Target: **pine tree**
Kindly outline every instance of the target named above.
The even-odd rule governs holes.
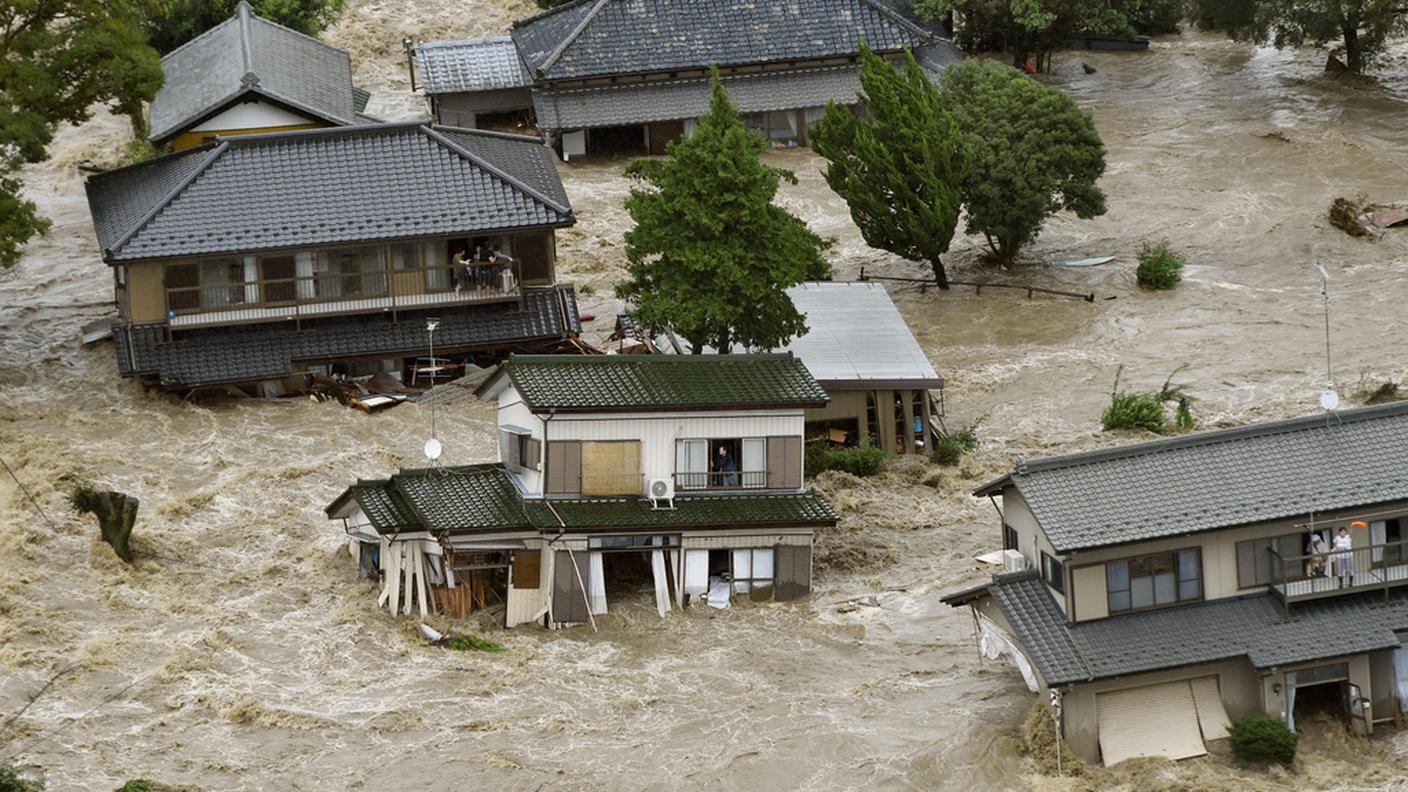
[[[949,288],[942,256],[948,249],[956,227],[966,163],[960,132],[951,114],[944,109],[937,90],[911,55],[903,71],[896,71],[889,62],[862,46],[860,99],[866,111],[862,118],[848,108],[831,104],[809,135],[814,149],[829,161],[824,175],[830,187],[848,202],[850,213],[867,243],[914,261],[928,261],[940,288]]]
[[[625,234],[629,277],[615,288],[619,296],[634,300],[636,318],[647,327],[671,327],[698,351],[706,345],[725,352],[736,345],[751,349],[773,349],[806,331],[804,320],[784,290],[802,281],[827,277],[830,269],[821,255],[825,245],[803,222],[772,202],[782,178],[796,183],[792,173],[762,164],[759,158],[767,146],[763,138],[746,129],[715,72],[711,74],[710,110],[700,118],[693,136],[669,144],[666,158],[637,160],[626,171],[649,185],[632,191],[625,204],[636,226]]]

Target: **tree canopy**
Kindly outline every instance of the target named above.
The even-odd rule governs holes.
[[[1400,0],[1198,0],[1195,11],[1198,19],[1206,26],[1224,29],[1233,37],[1279,48],[1312,43],[1319,45],[1338,40],[1345,49],[1345,64],[1353,73],[1361,73],[1374,65],[1384,53],[1387,41],[1391,36],[1408,34],[1408,4]]]
[[[915,0],[915,10],[928,18],[951,22],[957,45],[968,51],[1005,51],[1011,53],[1014,65],[1020,66],[1031,58],[1042,71],[1048,68],[1051,52],[1084,34],[1098,34],[1132,38],[1136,32],[1168,32],[1170,15],[1174,18],[1173,27],[1181,14],[1181,0],[1015,0]]]
[[[829,161],[824,175],[830,187],[847,201],[852,216],[868,245],[887,250],[911,260],[929,262],[940,288],[948,288],[947,277],[941,256],[947,252],[957,224],[966,160],[959,128],[924,71],[910,55],[902,73],[889,62],[862,45],[859,98],[866,111],[861,117],[848,108],[829,103],[821,120],[809,131],[812,147]]]
[[[42,161],[59,123],[79,123],[89,118],[94,107],[103,104],[133,119],[134,128],[140,128],[143,104],[154,96],[163,79],[159,59],[143,37],[136,8],[130,0],[0,0],[0,121],[0,267],[12,266],[18,259],[20,247],[37,234],[47,231],[48,222],[40,217],[34,204],[19,197],[21,185],[15,174],[24,164]]]
[[[240,0],[142,0],[142,26],[152,46],[164,55],[232,16]],[[343,8],[345,0],[249,0],[251,8],[256,15],[308,35],[315,35],[329,25]]]
[[[648,184],[632,191],[625,204],[636,226],[625,234],[628,277],[615,288],[618,295],[634,301],[637,320],[651,328],[671,327],[699,351],[706,345],[724,351],[738,345],[751,349],[774,349],[806,331],[805,322],[784,290],[802,281],[827,277],[830,269],[821,255],[825,245],[803,222],[772,202],[782,178],[795,182],[793,174],[763,164],[759,158],[767,146],[763,138],[746,129],[715,72],[711,75],[711,105],[691,137],[669,143],[665,159],[636,160],[627,171]]]
[[[991,61],[969,60],[946,69],[941,82],[941,97],[954,112],[970,158],[968,175],[962,190],[967,233],[983,235],[991,252],[1003,263],[1013,262],[1021,248],[1036,239],[1045,220],[1057,211],[1070,210],[1083,220],[1105,213],[1105,196],[1096,183],[1105,170],[1104,147],[1091,119],[1061,90],[1044,85],[1013,68]]]

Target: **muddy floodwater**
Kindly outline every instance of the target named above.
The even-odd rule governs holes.
[[[1348,741],[1330,724],[1310,739],[1295,773],[1234,770],[1227,759],[1139,763],[1079,782],[1042,776],[1022,752],[1022,723],[1033,700],[1012,668],[977,658],[968,613],[941,605],[940,594],[981,578],[972,556],[1000,543],[995,512],[965,492],[1015,458],[1138,439],[1100,434],[1097,420],[1120,364],[1128,387],[1154,389],[1176,368],[1205,427],[1310,412],[1326,378],[1316,257],[1330,270],[1335,375],[1343,391],[1405,376],[1408,229],[1372,242],[1347,237],[1324,220],[1334,196],[1408,201],[1408,47],[1392,54],[1393,80],[1353,86],[1321,76],[1322,50],[1260,50],[1199,32],[1158,39],[1147,53],[1062,52],[1051,80],[1092,113],[1108,148],[1108,215],[1093,221],[1054,219],[1031,251],[1032,262],[1002,273],[981,262],[976,239],[955,240],[953,276],[1095,293],[1094,303],[1000,291],[894,289],[894,298],[944,378],[950,422],[982,420],[980,453],[954,471],[911,461],[872,481],[826,476],[819,484],[844,513],[840,528],[819,538],[817,590],[809,602],[657,616],[645,596],[600,619],[600,631],[471,628],[507,646],[504,654],[450,653],[423,646],[412,625],[381,612],[321,508],[350,482],[417,462],[431,416],[418,404],[367,417],[333,403],[245,401],[194,405],[147,393],[117,375],[111,345],[80,346],[80,325],[111,313],[112,284],[89,223],[78,164],[109,161],[128,133],[122,120],[105,117],[59,134],[52,161],[24,172],[26,191],[55,225],[0,282],[0,453],[52,521],[49,525],[0,471],[0,724],[57,672],[67,671],[0,735],[0,759],[42,773],[52,790],[106,790],[139,775],[192,790],[453,789],[1063,789],[1095,784],[1133,789],[1392,788],[1405,777],[1408,742],[1389,734],[1368,743]],[[329,39],[350,49],[376,115],[408,119],[423,109],[408,93],[399,38],[496,33],[530,4],[354,2]],[[580,224],[560,235],[560,266],[596,317],[587,340],[600,341],[619,307],[610,293],[623,265],[622,161],[561,166]],[[800,177],[780,201],[829,238],[837,274],[923,275],[923,268],[866,247],[808,151],[768,154]],[[65,477],[85,478],[140,497],[136,567],[123,566],[63,502]],[[437,421],[453,464],[493,459],[493,409],[463,401],[443,407]],[[1183,285],[1169,294],[1143,294],[1134,287],[1134,251],[1163,237],[1188,256]],[[1116,262],[1083,270],[1041,265],[1040,261],[1111,254]]]

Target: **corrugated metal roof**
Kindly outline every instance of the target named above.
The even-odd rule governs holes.
[[[563,89],[543,87],[534,89],[533,98],[538,124],[542,129],[572,129],[633,124],[698,117],[707,111],[710,98],[708,78],[700,77],[640,83]],[[825,106],[829,102],[845,105],[857,104],[860,87],[857,66],[831,67],[785,70],[722,77],[722,81],[739,113],[750,113]]]
[[[1228,598],[1069,624],[1038,575],[1028,572],[996,576],[988,587],[1029,658],[1049,685],[1060,685],[1246,656],[1257,669],[1400,646],[1394,631],[1408,629],[1408,590],[1394,589],[1386,605],[1383,593],[1358,594],[1295,605],[1291,618],[1286,618],[1278,601],[1270,594]]]
[[[235,15],[168,54],[162,59],[165,82],[150,105],[150,138],[160,143],[246,94],[256,94],[335,125],[353,124],[357,108],[348,53],[311,37],[256,16],[246,2],[239,3]]]
[[[790,354],[763,355],[649,355],[639,356],[515,355],[479,391],[489,393],[505,375],[533,411],[622,411],[672,409],[736,409],[821,406],[829,399],[799,360]]]
[[[1408,499],[1408,401],[1191,435],[1091,452],[1020,462],[1012,473],[977,490],[986,495],[1015,485],[1058,553],[1196,532]]]
[[[332,129],[223,138],[212,148],[162,158],[89,178],[86,191],[105,259],[111,262],[261,250],[566,225],[575,223],[550,152],[537,138],[411,123],[355,126]]]
[[[706,67],[804,60],[857,54],[862,40],[876,51],[887,52],[931,44],[935,37],[888,6],[869,0],[577,0],[532,18],[515,22],[513,37],[530,71],[544,79],[571,79],[597,75],[657,72]]]
[[[785,348],[800,357],[814,378],[825,388],[844,387],[849,384],[859,387],[876,387],[875,383],[884,383],[887,387],[936,388],[943,384],[883,286],[872,283],[810,282],[786,290],[796,308],[806,317],[807,333],[788,342]]]
[[[532,79],[519,57],[517,48],[510,36],[493,37],[458,41],[436,42],[421,44],[414,49],[420,78],[426,93],[431,95],[452,93],[485,91],[529,87],[532,83]]]

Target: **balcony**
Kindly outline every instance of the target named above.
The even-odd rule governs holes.
[[[1283,556],[1273,548],[1267,549],[1271,556],[1271,589],[1283,602],[1288,603],[1374,590],[1388,591],[1391,587],[1408,584],[1408,542],[1400,541],[1356,547],[1350,550],[1294,556]]]
[[[706,472],[686,472],[674,474],[675,487],[677,492],[694,491],[717,491],[766,489],[768,484],[768,470],[752,471]]]
[[[271,321],[295,320],[352,314],[517,300],[521,293],[516,262],[498,265],[481,265],[481,269],[468,275],[456,290],[450,267],[426,267],[352,273],[321,273],[310,276],[252,280],[239,282],[165,288],[169,326],[180,329]]]

